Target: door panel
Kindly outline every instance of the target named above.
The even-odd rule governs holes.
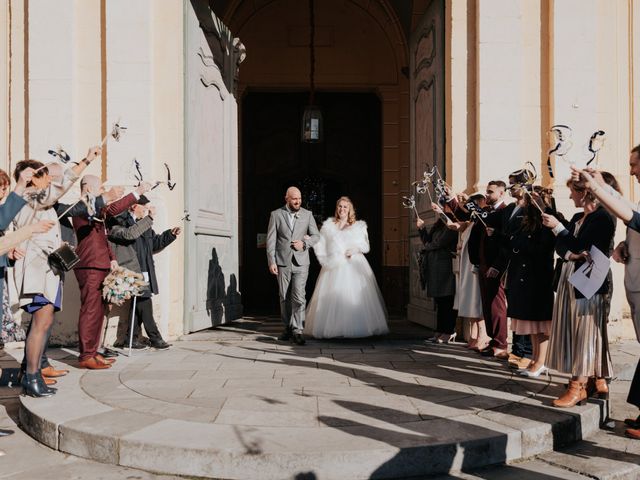
[[[185,224],[185,329],[190,332],[207,328],[238,318],[243,313],[238,290],[238,218],[237,109],[236,100],[229,91],[220,68],[220,59],[215,57],[201,28],[202,20],[210,20],[218,28],[225,29],[221,24],[205,16],[210,14],[206,4],[192,2],[194,9],[187,9],[185,49],[185,88],[185,184],[185,204],[191,220]]]
[[[444,0],[433,0],[412,35],[410,46],[410,78],[411,100],[410,112],[411,130],[411,146],[410,169],[412,180],[422,178],[423,172],[429,167],[437,165],[440,172],[446,179],[444,152],[445,139],[444,92]],[[427,298],[419,283],[418,257],[422,246],[413,218],[410,224],[409,260],[410,286],[408,313],[409,320],[431,327],[435,326],[435,307],[432,300]],[[416,205],[421,217],[427,222],[428,226],[434,222],[435,218],[430,209],[428,195],[416,195]]]

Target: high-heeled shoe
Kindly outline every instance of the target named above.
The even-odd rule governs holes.
[[[527,369],[518,370],[517,373],[522,376],[533,378],[536,378],[543,374],[548,372],[548,368],[543,365],[536,370],[532,371],[527,368]]]
[[[457,332],[455,332],[451,334],[441,334],[438,339],[438,343],[442,343],[446,344],[454,342],[457,335]]]
[[[44,381],[40,381],[38,374],[25,374],[22,379],[23,394],[33,397],[49,397],[55,394],[55,390],[47,387],[44,383]]]

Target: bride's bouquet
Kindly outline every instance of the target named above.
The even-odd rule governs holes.
[[[103,283],[103,298],[109,303],[120,306],[127,300],[131,299],[132,297],[140,295],[148,284],[144,279],[143,275],[120,266],[115,268],[108,274]]]

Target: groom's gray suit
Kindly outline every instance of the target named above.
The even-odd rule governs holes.
[[[319,241],[320,235],[314,218],[311,211],[301,208],[296,212],[291,211],[286,205],[271,212],[267,236],[267,257],[269,266],[276,264],[278,268],[278,276],[281,316],[286,329],[290,330],[294,333],[301,334],[304,327],[306,301],[305,290],[309,265],[309,248]],[[305,248],[301,251],[296,251],[291,244],[294,240],[302,240]],[[305,234],[310,237],[304,241]]]

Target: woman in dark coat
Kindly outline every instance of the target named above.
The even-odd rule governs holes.
[[[455,278],[452,263],[456,251],[458,236],[457,232],[447,228],[448,218],[441,212],[437,221],[427,231],[424,221],[418,218],[416,224],[422,241],[424,245],[424,259],[421,269],[426,282],[427,296],[433,298],[436,304],[437,325],[436,332],[431,340],[435,342],[446,343],[455,340],[455,327],[457,316],[457,311],[453,309],[455,292]],[[432,204],[434,210],[442,212],[438,205]]]
[[[516,196],[518,209],[507,226],[506,239],[510,259],[506,279],[507,314],[511,319],[511,328],[518,335],[530,335],[533,353],[531,365],[519,372],[525,376],[537,377],[546,371],[545,363],[553,310],[554,294],[552,285],[555,238],[551,231],[543,226],[541,209],[546,206],[539,195],[543,189],[534,187],[535,200],[521,188],[517,193],[512,191],[512,195]],[[533,202],[538,201],[537,207]]]

